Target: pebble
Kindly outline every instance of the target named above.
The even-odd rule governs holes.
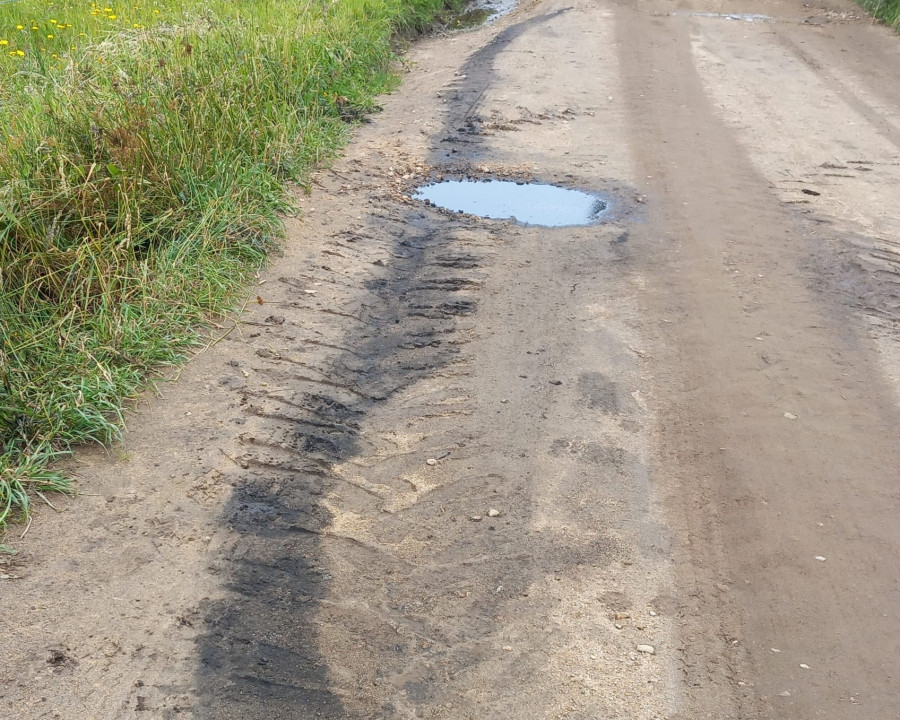
[[[781,697],[790,697],[791,695],[791,693],[787,690],[780,692],[779,695]]]
[[[815,559],[821,562],[827,561],[825,560],[827,559],[823,556],[816,556]]]
[[[484,518],[480,515],[472,515],[470,519],[475,522],[479,522]]]
[[[798,416],[794,414],[789,412],[784,412],[784,417],[790,420],[794,420],[798,419]]]
[[[637,651],[643,653],[652,655],[655,654],[655,648],[650,645],[641,644],[636,647]]]
[[[489,509],[487,513],[488,517],[494,518],[499,517],[501,513],[497,510],[492,508],[493,509]]]
[[[804,663],[802,663],[798,666],[802,669],[806,669],[806,670],[810,669],[810,666]]]
[[[433,458],[430,458],[426,460],[426,464],[430,466],[433,466],[437,464],[437,460]]]

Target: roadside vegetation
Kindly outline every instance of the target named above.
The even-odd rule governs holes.
[[[125,5],[74,0],[0,3],[0,525],[26,516],[32,499],[70,488],[53,464],[78,442],[113,443],[124,423],[123,405],[149,384],[160,368],[184,362],[205,320],[232,307],[238,290],[262,264],[283,230],[278,214],[290,210],[288,184],[304,181],[313,167],[331,158],[347,137],[348,124],[373,109],[373,96],[391,87],[392,43],[398,35],[425,28],[448,0],[155,0],[133,0]]]
[[[858,3],[877,19],[896,30],[900,31],[900,0],[857,0]]]

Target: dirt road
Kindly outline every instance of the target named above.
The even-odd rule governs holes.
[[[284,254],[261,279],[239,324],[138,410],[123,448],[79,455],[75,468],[84,496],[39,513],[14,562],[3,565],[0,716],[19,719],[196,718],[203,720],[301,718],[829,719],[894,717],[900,696],[900,490],[900,284],[900,39],[856,16],[851,4],[600,2],[546,0],[471,33],[428,39],[412,49],[404,83],[307,198],[302,219],[291,220]],[[407,199],[421,180],[465,175],[532,178],[605,194],[612,204],[607,221],[589,227],[545,229],[449,214]]]

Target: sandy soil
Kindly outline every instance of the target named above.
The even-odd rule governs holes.
[[[476,31],[426,40],[412,49],[404,83],[302,204],[282,254],[249,292],[248,310],[157,396],[139,404],[122,447],[80,453],[73,468],[83,495],[37,513],[14,558],[1,566],[0,716],[20,719],[261,718],[828,719],[892,717],[900,697],[899,523],[900,288],[900,40],[841,2],[613,2],[545,0]],[[589,227],[544,229],[450,214],[408,200],[408,192],[422,180],[467,175],[537,179],[606,194],[613,203],[607,222]]]

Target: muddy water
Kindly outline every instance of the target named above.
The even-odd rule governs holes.
[[[426,201],[445,209],[493,219],[513,219],[522,224],[549,227],[560,227],[592,224],[599,221],[608,207],[607,202],[593,194],[552,185],[493,180],[452,180],[424,186],[412,195],[416,199]]]

